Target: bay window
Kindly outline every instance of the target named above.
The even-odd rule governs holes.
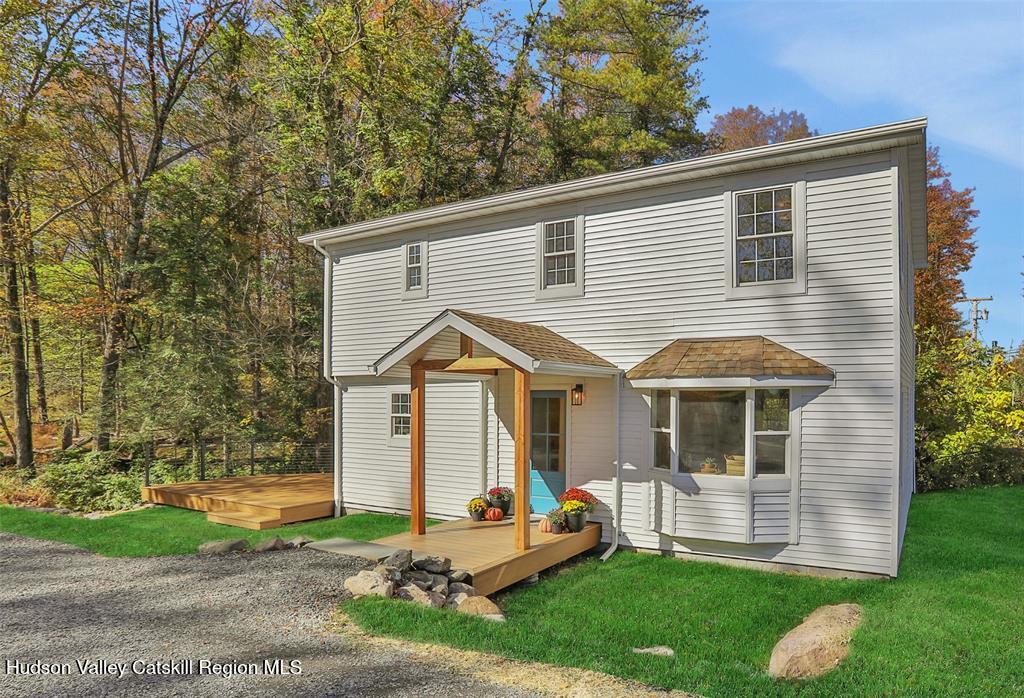
[[[739,478],[748,476],[783,476],[789,474],[790,426],[790,389],[771,389],[749,388],[729,390],[652,390],[651,395],[651,463],[653,467],[678,473]]]

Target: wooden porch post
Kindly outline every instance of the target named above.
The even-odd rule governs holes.
[[[514,503],[515,515],[514,520],[516,549],[520,551],[528,550],[530,546],[530,468],[529,464],[530,402],[530,374],[519,368],[515,368],[514,420],[515,444]]]
[[[411,421],[410,436],[411,470],[410,490],[411,494],[411,535],[421,535],[425,534],[425,371],[421,368],[413,368],[411,372]]]

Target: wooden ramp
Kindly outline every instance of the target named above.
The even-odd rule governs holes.
[[[309,474],[250,476],[142,487],[142,499],[151,502],[208,512],[207,519],[212,522],[258,530],[278,527],[284,524],[332,516],[334,511],[332,474]]]
[[[488,595],[595,547],[601,540],[601,528],[599,523],[590,523],[579,533],[550,534],[540,532],[535,521],[530,530],[530,550],[515,551],[514,527],[512,518],[496,522],[476,522],[470,519],[460,519],[428,527],[424,535],[404,533],[377,539],[374,543],[451,558],[453,569],[464,569],[471,573],[474,587],[479,594]]]

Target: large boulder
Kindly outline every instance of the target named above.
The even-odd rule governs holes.
[[[492,601],[485,596],[467,596],[455,607],[458,612],[479,616],[488,620],[503,622],[505,617],[500,608]]]
[[[247,549],[250,543],[245,539],[235,539],[231,540],[224,540],[212,541],[199,545],[197,549],[198,554],[205,555],[211,555],[224,554],[237,551],[243,551]]]
[[[266,539],[258,543],[253,547],[253,551],[258,553],[282,550],[286,548],[285,542],[279,537],[273,537],[275,538]]]
[[[398,568],[382,565],[377,565],[373,571],[382,575],[391,581],[397,586],[401,584],[402,578],[402,573]]]
[[[413,558],[412,565],[415,569],[437,574],[447,574],[451,568],[451,559],[432,555],[424,555]]]
[[[403,573],[410,569],[412,562],[412,551],[405,549],[398,549],[386,557],[380,560],[380,564],[386,567],[393,567],[398,569]]]
[[[445,596],[433,591],[425,590],[414,584],[409,584],[398,589],[395,595],[399,598],[435,608],[441,608],[445,602]]]
[[[848,646],[853,632],[863,620],[863,609],[857,604],[848,603],[820,607],[806,617],[804,621],[786,634],[776,645],[772,653],[768,670],[770,675],[777,678],[798,679],[813,678],[827,673],[836,667],[848,654]]]
[[[344,583],[344,587],[356,598],[370,595],[388,598],[392,597],[394,593],[394,583],[384,575],[374,570],[363,570],[347,578]]]

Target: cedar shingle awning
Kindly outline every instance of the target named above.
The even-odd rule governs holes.
[[[636,385],[640,382],[724,379],[756,381],[828,383],[834,380],[834,371],[829,367],[762,336],[746,336],[698,339],[678,339],[626,372],[626,377]]]
[[[566,338],[540,325],[472,313],[448,308],[382,357],[372,366],[379,375],[415,355],[420,348],[425,346],[435,337],[445,330],[455,330],[530,373],[586,373],[612,375],[620,371],[615,365]]]

